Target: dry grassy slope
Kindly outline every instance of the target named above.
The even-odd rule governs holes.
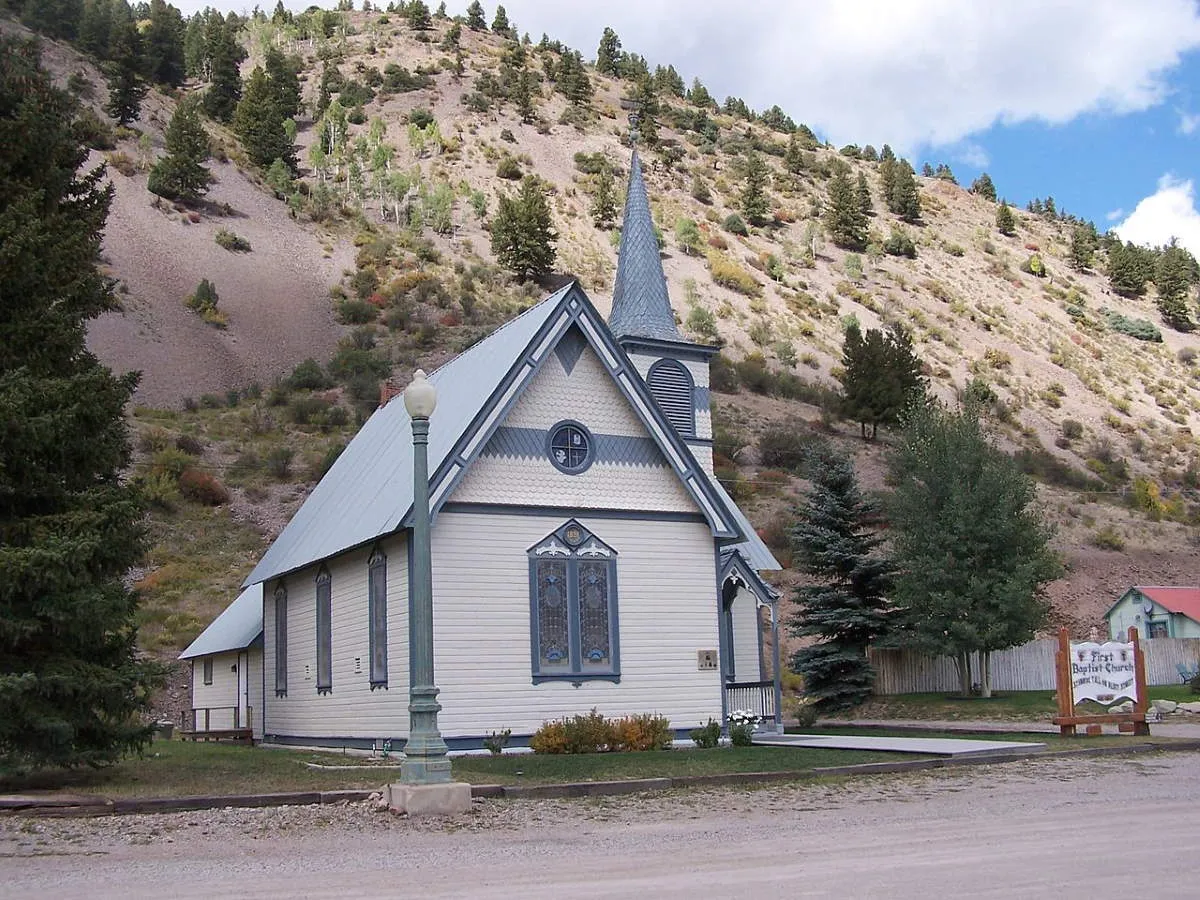
[[[230,163],[214,162],[209,165],[215,180],[197,222],[166,204],[156,207],[143,170],[128,178],[110,166],[108,174],[115,190],[105,233],[104,258],[113,275],[120,279],[124,311],[101,316],[89,328],[89,345],[104,362],[120,372],[136,369],[144,374],[134,401],[142,405],[177,407],[183,399],[259,383],[265,385],[309,356],[327,360],[344,329],[333,320],[327,292],[353,258],[349,248],[295,222],[287,208]],[[66,45],[43,39],[43,64],[62,85],[73,72],[82,72],[94,86],[91,106],[102,117],[107,88],[97,68]],[[202,277],[214,282],[230,324],[224,331],[209,326],[183,305]],[[138,129],[150,137],[155,156],[163,153],[163,131],[174,110],[174,100],[152,91],[144,102]],[[218,247],[212,238],[223,227],[251,241],[252,252],[238,255]],[[139,155],[137,140],[125,140],[116,149],[136,160]],[[29,34],[17,24],[0,22],[3,29]],[[103,154],[93,153],[90,164],[103,163]]]

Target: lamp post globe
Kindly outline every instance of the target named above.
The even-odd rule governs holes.
[[[416,369],[411,382],[403,394],[405,406],[411,418],[422,418],[429,419],[436,407],[437,397],[435,387],[427,380],[425,372],[421,369]]]

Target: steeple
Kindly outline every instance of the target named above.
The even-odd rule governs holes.
[[[669,297],[638,154],[635,147],[633,153],[623,221],[611,312],[608,320],[611,330],[618,340],[629,337],[678,342],[685,341],[677,328]]]

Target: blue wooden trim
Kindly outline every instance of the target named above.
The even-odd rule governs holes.
[[[685,438],[685,442],[689,447],[694,446],[703,446],[712,447],[714,443],[713,438],[709,438],[695,437],[691,437]]]
[[[445,513],[527,516],[533,515],[550,517],[573,516],[584,518],[638,520],[642,521],[707,523],[706,517],[701,513],[670,511],[627,510],[603,508],[592,508],[483,503],[451,502],[442,507]]]
[[[584,425],[576,420],[570,419],[565,419],[556,423],[547,430],[543,445],[543,452],[552,465],[561,472],[568,475],[578,475],[588,470],[596,459],[597,451],[595,438],[590,430]],[[584,462],[579,467],[571,468],[560,464],[554,457],[552,447],[553,436],[563,427],[574,427],[583,433],[587,444]],[[485,447],[480,447],[481,452]]]
[[[642,351],[649,355],[669,357],[707,363],[711,358],[720,352],[720,348],[709,345],[705,345],[688,342],[676,342],[636,336],[623,336],[616,339],[627,352],[635,352]]]
[[[590,435],[591,462],[667,468],[669,464],[656,441],[649,437],[639,437],[592,432],[584,426],[579,426]],[[563,420],[549,429],[505,425],[498,428],[482,450],[479,457],[510,459],[539,460],[550,455],[550,445],[553,432],[562,425],[580,425],[572,420]],[[585,469],[566,470],[554,463],[564,474],[577,474]]]
[[[370,690],[388,687],[388,656],[387,593],[388,586],[387,569],[387,555],[378,543],[368,558],[368,630],[369,676]],[[382,654],[382,673],[376,672],[375,661],[377,654],[380,649]],[[377,579],[382,579],[382,597],[378,597]],[[376,619],[381,619],[382,628],[376,630]],[[377,603],[382,603],[382,613],[376,610]]]
[[[577,683],[592,680],[620,681],[619,623],[617,575],[617,552],[575,519],[571,519],[526,550],[529,564],[531,677],[534,684],[550,681],[568,681]],[[537,564],[542,560],[536,553],[537,549],[551,539],[562,541],[564,548],[570,551],[569,555],[547,557],[545,561],[562,561],[566,563],[566,596],[568,619],[568,671],[541,671],[540,642],[540,623],[537,593]],[[582,560],[576,548],[590,545],[598,544],[613,555],[605,559],[608,597],[609,647],[610,666],[605,670],[585,668],[582,658],[578,562]],[[585,534],[582,540],[573,545],[565,540],[564,533],[571,526],[578,526]]]

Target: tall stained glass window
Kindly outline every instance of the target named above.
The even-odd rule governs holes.
[[[594,678],[614,680],[619,677],[619,658],[617,621],[616,552],[573,519],[530,549],[532,675],[535,682],[552,679],[579,680]]]
[[[331,574],[322,566],[315,580],[316,590],[316,628],[317,690],[319,694],[332,692]]]
[[[387,557],[379,547],[372,552],[368,562],[369,645],[370,681],[371,689],[386,688],[388,683],[387,578]]]

